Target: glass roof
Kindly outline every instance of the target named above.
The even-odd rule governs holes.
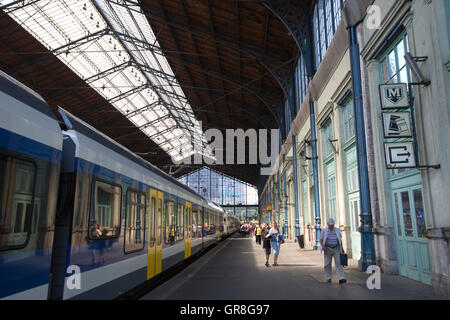
[[[24,1],[0,0],[0,4],[7,13],[88,84],[107,100],[177,162],[198,152],[215,160],[211,150],[207,145],[200,124],[195,115],[160,47],[156,37],[138,3],[115,0],[32,0]],[[193,141],[201,141],[201,150],[194,149]]]

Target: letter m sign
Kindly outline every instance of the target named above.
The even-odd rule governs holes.
[[[380,91],[381,105],[382,109],[389,109],[408,108],[409,106],[408,94],[407,88],[407,84],[384,84],[380,86]]]

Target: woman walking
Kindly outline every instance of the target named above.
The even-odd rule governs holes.
[[[264,266],[269,267],[269,259],[271,251],[271,239],[265,236],[269,233],[267,225],[266,227],[265,225],[262,231],[263,245],[263,249],[265,253],[266,262]]]
[[[266,236],[266,238],[270,238],[270,243],[272,250],[273,248],[274,260],[274,266],[278,266],[278,263],[277,263],[280,250],[280,245],[285,242],[284,241],[283,236],[282,236],[277,224],[274,220],[271,227],[273,228],[271,228]]]

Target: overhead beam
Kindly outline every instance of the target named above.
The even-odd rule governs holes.
[[[126,48],[126,46],[123,42],[125,41],[118,35],[118,32],[112,28],[108,18],[114,19],[116,22],[120,23],[120,18],[116,15],[113,17],[106,17],[104,12],[99,8],[97,3],[93,2],[93,4],[97,9],[99,13],[102,17],[109,28],[115,34],[122,46]],[[184,127],[178,121],[168,106],[166,106],[166,107],[168,111],[173,117],[175,121],[179,127]],[[145,75],[144,71],[143,73],[146,79],[149,84],[155,85],[151,79]],[[160,93],[156,92],[163,104],[166,104],[166,100],[162,97]],[[134,56],[130,52],[130,58],[133,63],[137,64],[137,62]],[[107,2],[107,5],[114,14],[115,12],[111,5],[112,2]],[[131,10],[127,5],[126,7],[127,9],[131,11]],[[122,26],[125,31],[127,29],[123,26]],[[157,60],[156,56],[155,59]]]
[[[307,0],[269,0],[265,1],[259,1],[268,9],[284,24],[295,41],[304,58],[306,68],[308,77],[312,78],[314,71],[313,63],[310,52],[312,51],[312,46],[311,48],[312,40],[311,24],[310,13],[311,1]]]
[[[291,60],[285,56],[283,58],[279,56],[280,51],[276,52],[276,54],[272,56],[266,56],[265,60],[261,59],[261,54],[265,52],[268,53],[273,54],[275,53],[255,45],[250,45],[250,49],[238,48],[226,41],[205,36],[205,33],[209,34],[212,31],[207,27],[196,25],[196,29],[201,29],[204,31],[199,31],[189,28],[189,24],[185,19],[172,14],[170,16],[170,20],[177,20],[177,23],[170,21],[167,15],[163,18],[154,14],[155,12],[160,13],[160,11],[147,5],[141,4],[142,8],[148,11],[144,13],[149,19],[178,28],[185,31],[207,40],[219,43],[225,46],[247,55],[261,64],[269,71],[282,88],[286,99],[289,99],[289,93],[291,74],[293,69]],[[110,1],[122,6],[127,3],[131,3],[136,5],[136,1],[126,0],[112,0]],[[219,34],[233,41],[240,41],[240,43],[249,45],[249,41],[243,41],[239,39],[235,40],[233,36],[221,33]]]

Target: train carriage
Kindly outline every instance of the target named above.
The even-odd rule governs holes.
[[[67,190],[73,190],[73,194],[66,199],[73,199],[73,214],[61,212],[62,220],[66,214],[72,215],[72,221],[66,221],[72,228],[67,250],[61,250],[61,254],[70,253],[60,261],[67,261],[65,267],[73,265],[81,269],[81,289],[73,290],[64,285],[70,275],[66,274],[62,277],[62,266],[55,266],[54,276],[59,271],[59,280],[54,279],[60,286],[54,286],[53,298],[114,298],[171,267],[196,252],[216,242],[220,234],[221,208],[208,202],[190,189],[164,173],[69,113],[61,109],[60,113],[68,129],[64,131],[64,151],[72,154],[63,159],[63,174],[71,174],[75,185]]]
[[[55,116],[46,102],[38,94],[0,71],[0,275],[0,299],[110,299],[115,298],[174,266],[233,232],[229,227],[228,218],[221,207],[206,199],[63,109],[59,109],[60,122]]]
[[[0,71],[0,213],[0,298],[19,299],[46,299],[47,295],[54,233],[54,226],[62,149],[62,135],[58,122],[48,105],[39,95],[7,75]]]

